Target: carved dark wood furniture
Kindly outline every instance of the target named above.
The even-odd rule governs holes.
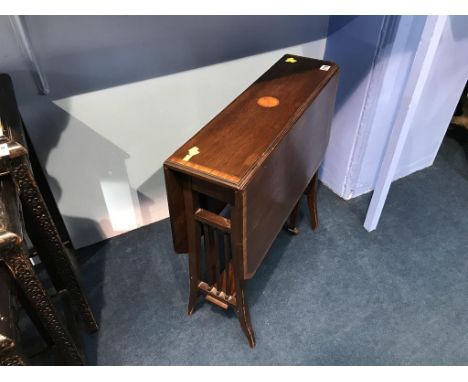
[[[317,227],[316,198],[317,171],[323,159],[328,142],[338,80],[338,68],[336,64],[293,55],[285,55],[209,123],[165,161],[164,168],[174,246],[177,253],[189,253],[190,288],[188,310],[191,314],[200,295],[204,295],[206,300],[226,309],[232,307],[251,346],[255,346],[255,337],[250,320],[244,285],[245,281],[253,277],[277,235],[284,225],[293,233],[297,233],[296,223],[297,207],[302,194],[307,193],[313,228]]]
[[[82,320],[89,331],[96,331],[98,327],[82,287],[76,261],[71,248],[66,248],[64,242],[66,238],[61,237],[54,220],[39,188],[32,170],[27,148],[22,120],[18,109],[11,78],[6,74],[0,74],[0,174],[10,174],[19,192],[23,210],[27,232],[48,272],[56,290],[68,293],[78,315]]]
[[[73,365],[82,365],[84,361],[83,356],[59,315],[56,309],[33,268],[29,258],[29,252],[24,241],[21,214],[21,208],[15,185],[8,174],[0,177],[0,266],[6,266],[19,291],[24,298],[26,310],[41,332],[52,344],[56,346],[68,364]]]
[[[16,314],[14,301],[15,289],[10,276],[4,267],[0,266],[0,366],[19,366],[26,365],[26,362],[17,345]]]

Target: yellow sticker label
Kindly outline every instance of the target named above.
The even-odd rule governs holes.
[[[290,63],[296,63],[297,61],[295,58],[291,57],[290,57],[286,59],[285,62]]]
[[[199,154],[200,152],[198,147],[196,145],[188,150],[188,154],[183,158],[184,161],[188,161],[194,156]]]

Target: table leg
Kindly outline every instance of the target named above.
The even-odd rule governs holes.
[[[309,210],[311,217],[311,226],[314,231],[318,228],[318,224],[317,201],[317,190],[318,174],[318,170],[314,175],[306,190],[305,194],[306,193]]]
[[[247,302],[245,297],[244,286],[244,281],[236,277],[235,280],[236,290],[236,306],[235,310],[237,315],[240,322],[241,327],[249,343],[250,347],[254,348],[256,344],[255,334],[252,325],[250,318],[250,315]]]
[[[232,261],[234,269],[234,277],[236,304],[235,309],[242,329],[248,340],[250,347],[255,347],[256,341],[254,332],[251,321],[247,302],[245,294],[245,286],[243,262],[245,246],[245,225],[244,194],[241,192],[236,192],[235,199],[235,204],[232,209],[231,226],[232,224],[231,239]]]
[[[287,224],[287,230],[293,235],[297,235],[299,234],[299,230],[297,226],[297,219],[300,202],[300,199],[297,204],[295,206],[289,217]]]
[[[195,308],[198,298],[200,294],[198,286],[201,278],[201,266],[200,262],[201,252],[200,244],[201,236],[201,232],[200,225],[196,222],[194,217],[196,211],[199,207],[199,196],[191,189],[191,178],[185,177],[183,183],[183,193],[184,197],[187,228],[189,267],[189,293],[188,314],[191,315]]]

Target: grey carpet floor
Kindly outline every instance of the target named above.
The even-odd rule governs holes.
[[[370,194],[345,202],[321,184],[318,199],[320,227],[312,233],[304,199],[300,212],[300,234],[294,238],[286,232],[281,232],[254,278],[248,282],[248,302],[257,340],[256,349],[250,349],[235,316],[209,304],[201,304],[191,318],[186,313],[188,290],[188,267],[186,255],[175,255],[172,246],[169,221],[165,220],[79,251],[86,289],[101,326],[98,334],[85,336],[85,345],[89,364],[106,365],[437,365],[468,364],[468,178],[467,143],[447,137],[433,166],[396,182],[392,186],[378,229],[370,234],[362,227]]]

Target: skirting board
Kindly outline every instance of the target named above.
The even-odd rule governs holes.
[[[426,157],[419,160],[403,167],[397,171],[393,180],[394,181],[410,175],[416,172],[420,171],[433,165],[434,159],[433,155],[432,157]],[[352,189],[351,193],[346,195],[342,196],[345,200],[349,200],[353,198],[361,196],[374,190],[374,185],[370,185],[358,185]],[[331,187],[327,186],[331,189]]]

